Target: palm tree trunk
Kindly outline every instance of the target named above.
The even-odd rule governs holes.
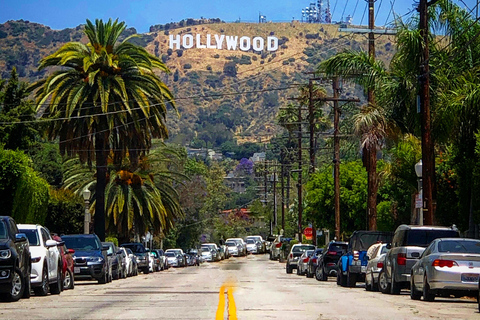
[[[367,202],[368,224],[368,229],[373,231],[377,230],[377,193],[378,189],[377,176],[376,167],[377,169],[377,159],[376,146],[372,145],[374,146],[370,146],[370,150],[368,152],[368,195]]]
[[[105,241],[105,231],[106,227],[105,210],[105,195],[107,172],[107,157],[108,153],[106,152],[107,146],[106,142],[107,134],[101,130],[95,134],[95,143],[96,165],[97,178],[95,195],[96,199],[95,212],[94,224],[94,228],[95,234],[99,237],[101,241]]]

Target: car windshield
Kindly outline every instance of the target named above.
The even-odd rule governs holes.
[[[248,244],[255,244],[255,240],[253,239],[247,239],[246,242]]]
[[[226,242],[226,244],[225,242],[226,246],[231,247],[235,247],[236,245],[236,243],[232,242]]]
[[[146,251],[143,245],[139,244],[126,244],[122,246],[129,248],[135,253],[145,253]]]
[[[39,246],[40,244],[40,243],[37,230],[33,229],[19,229],[19,232],[26,234],[30,246]]]
[[[415,246],[426,247],[434,240],[438,238],[447,238],[458,237],[458,232],[454,230],[407,230],[403,246]]]
[[[164,254],[168,257],[175,257],[175,253],[171,252],[167,252]]]
[[[0,221],[0,239],[5,239],[9,238],[7,236],[7,230],[3,221]]]
[[[343,253],[347,251],[348,244],[341,244],[335,243],[337,244],[331,244],[328,251],[334,251],[338,253]]]
[[[314,250],[315,248],[315,246],[311,245],[298,245],[300,246],[295,246],[292,248],[292,252],[303,252],[307,250]]]
[[[98,242],[96,238],[92,237],[74,236],[63,236],[62,239],[65,243],[67,247],[68,248],[76,250],[100,250],[101,247],[99,242]]]
[[[203,247],[201,248],[202,252],[209,252],[210,251],[209,248],[205,247]]]
[[[440,241],[438,245],[439,252],[457,253],[461,253],[480,254],[480,241],[458,240],[448,240],[446,241]]]

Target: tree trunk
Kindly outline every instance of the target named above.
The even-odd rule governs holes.
[[[95,212],[94,229],[95,233],[99,237],[101,241],[105,241],[105,231],[106,227],[105,210],[105,195],[107,172],[107,142],[106,144],[107,134],[101,130],[95,134],[95,143],[96,165],[96,172],[97,178],[95,195],[96,199]]]
[[[377,200],[376,202],[378,188],[377,177],[377,171],[376,173],[377,166],[377,157],[376,146],[371,145],[368,154],[368,167],[367,171],[368,177],[368,191],[367,202],[368,230],[374,231],[377,230]]]

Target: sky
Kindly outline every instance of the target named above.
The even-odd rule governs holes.
[[[261,1],[245,0],[185,0],[181,1],[177,0],[99,0],[79,0],[75,1],[63,0],[51,0],[47,1],[31,0],[0,0],[0,24],[10,20],[26,20],[46,25],[54,29],[74,28],[89,19],[93,21],[97,18],[107,20],[111,18],[126,22],[128,27],[133,27],[140,33],[148,32],[150,25],[163,24],[189,18],[219,18],[227,22],[232,22],[238,20],[245,22],[258,22],[259,13],[266,16],[267,21],[278,22],[287,22],[293,19],[301,21],[302,17],[301,9],[318,0],[265,0]],[[348,15],[353,15],[353,25],[367,25],[366,0],[330,0],[330,5],[333,21],[339,21]],[[377,0],[375,4],[376,18],[375,24],[382,27],[392,21],[394,15],[391,11],[393,3],[393,10],[397,15],[402,16],[412,11],[416,5],[414,0]],[[477,0],[453,0],[459,5],[473,10],[473,15],[476,14]],[[328,0],[322,0],[325,6]]]

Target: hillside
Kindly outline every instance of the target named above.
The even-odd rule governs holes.
[[[166,30],[156,27],[151,28],[152,32],[139,35],[131,41],[144,47],[150,52],[161,58],[171,70],[171,74],[163,76],[164,80],[174,91],[180,115],[170,113],[168,121],[172,141],[187,144],[194,142],[218,146],[234,137],[240,142],[267,140],[278,131],[274,120],[279,108],[290,102],[288,98],[297,95],[299,84],[305,84],[309,76],[306,72],[312,71],[319,62],[345,49],[367,49],[367,39],[364,35],[340,34],[337,25],[325,25],[294,22],[290,23],[217,23],[201,24]],[[37,72],[37,66],[41,58],[53,52],[69,41],[86,41],[82,26],[70,29],[54,30],[42,25],[21,20],[7,22],[0,25],[0,73],[3,78],[8,78],[11,67],[16,67],[22,79],[31,82],[44,77],[47,71]],[[204,40],[208,35],[245,36],[249,38],[275,36],[279,41],[278,50],[273,52],[248,50],[190,49],[169,49],[169,36],[182,37],[187,34],[198,35]],[[393,37],[381,36],[376,39],[376,53],[378,58],[388,63],[393,54]],[[364,98],[362,92],[346,85],[343,92],[344,96]],[[134,28],[126,29],[124,36],[137,33]]]

